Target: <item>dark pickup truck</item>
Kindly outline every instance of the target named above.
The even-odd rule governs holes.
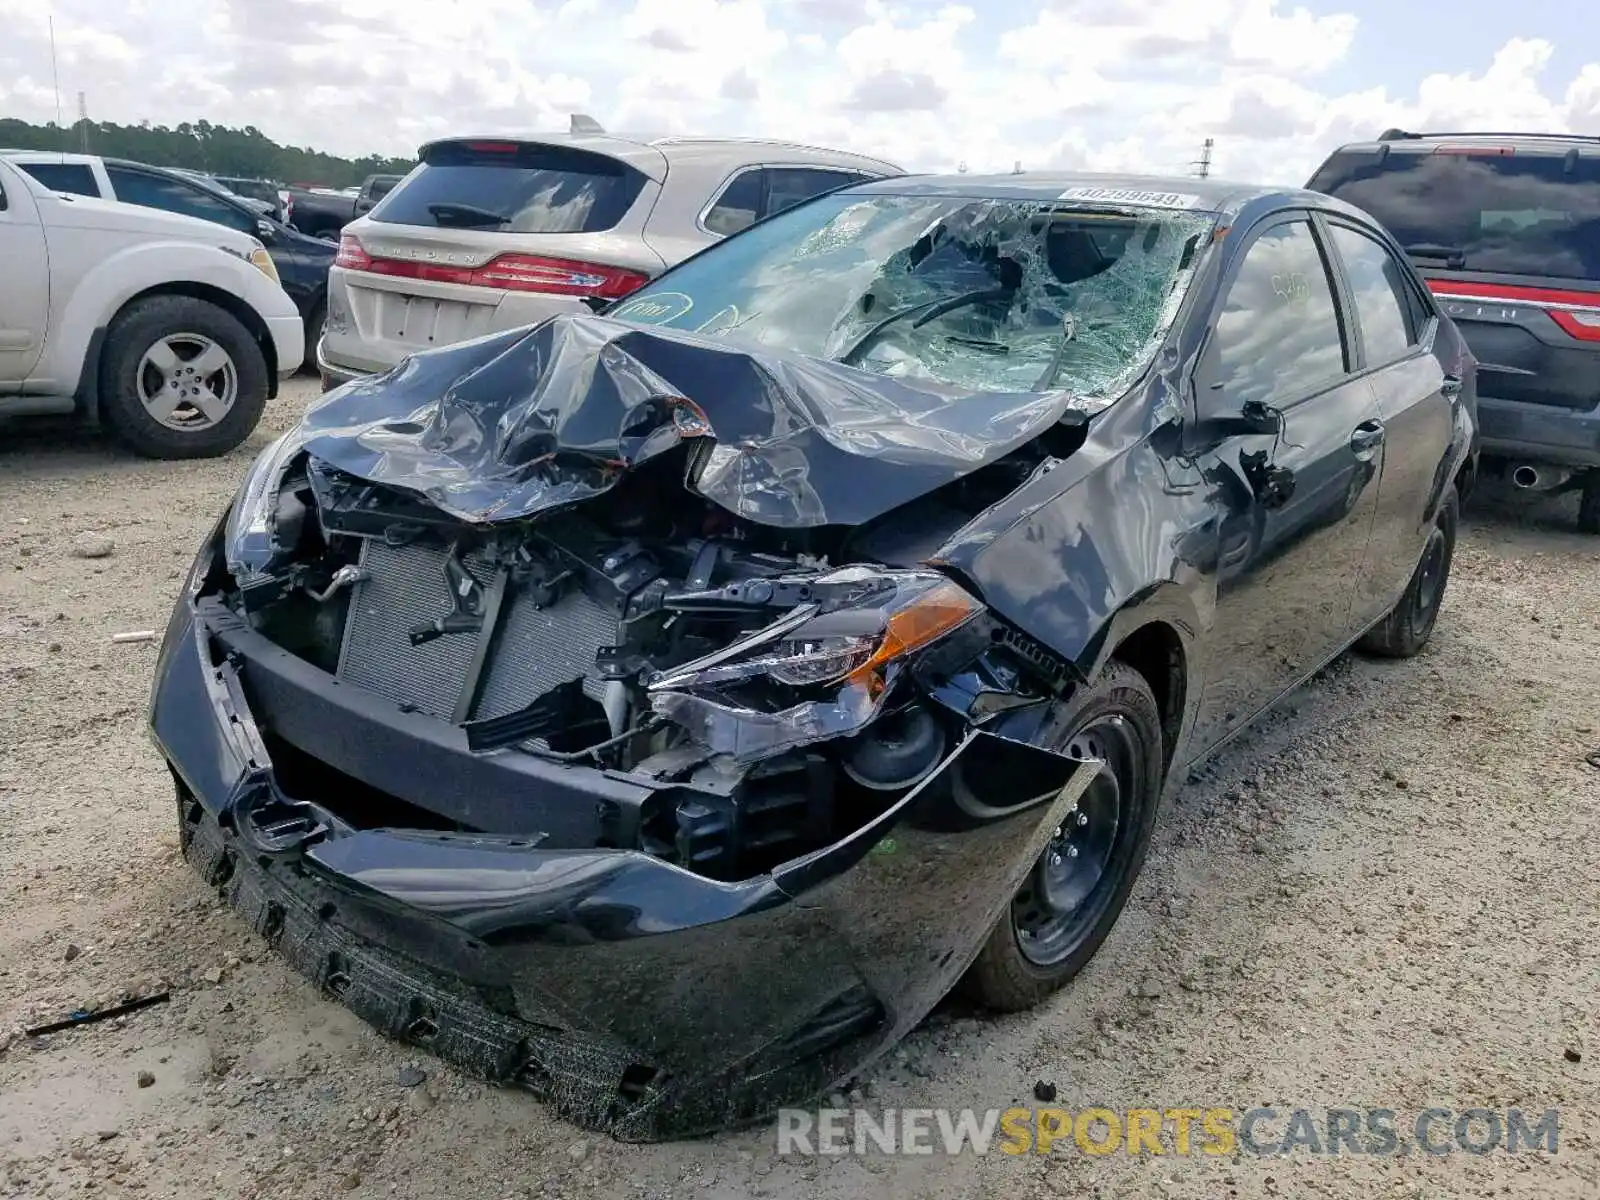
[[[400,175],[381,174],[368,176],[358,191],[333,192],[290,188],[285,220],[302,232],[311,236],[336,238],[345,224],[368,211],[404,177]]]

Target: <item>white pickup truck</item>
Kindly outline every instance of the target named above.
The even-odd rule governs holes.
[[[223,454],[250,436],[279,380],[301,366],[305,350],[302,318],[278,282],[276,271],[260,241],[215,223],[129,204],[55,193],[0,158],[0,418],[71,413],[104,425],[132,450],[154,458],[195,458]]]

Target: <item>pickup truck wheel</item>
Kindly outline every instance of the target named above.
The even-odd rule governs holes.
[[[1581,532],[1592,534],[1600,534],[1600,469],[1589,471],[1581,490],[1578,517],[1578,527]]]
[[[1095,681],[1073,694],[1052,717],[1043,743],[1075,757],[1098,759],[1104,766],[1054,836],[990,934],[959,987],[971,999],[994,1010],[1015,1011],[1035,1005],[1065,985],[1084,968],[1111,930],[1126,903],[1147,853],[1163,783],[1163,739],[1160,709],[1147,681],[1137,670],[1113,659]]]
[[[226,453],[244,441],[256,427],[265,408],[269,379],[265,356],[247,329],[231,314],[214,304],[192,296],[154,296],[130,305],[114,321],[106,338],[101,381],[101,412],[109,428],[132,450],[147,457],[169,459],[212,457]]]

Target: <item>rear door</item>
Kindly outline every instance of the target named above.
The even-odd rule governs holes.
[[[1404,248],[1479,360],[1479,396],[1559,409],[1590,410],[1600,404],[1600,143],[1593,149],[1474,143],[1464,144],[1389,145],[1376,152],[1340,151],[1319,170],[1309,186],[1359,206],[1378,220]],[[1497,438],[1492,407],[1482,413],[1484,437]]]
[[[21,383],[33,371],[41,356],[47,332],[50,303],[50,277],[45,236],[34,201],[22,181],[0,169],[0,261],[4,270],[4,282],[0,286],[0,388]]]
[[[1419,294],[1410,270],[1376,234],[1355,222],[1329,214],[1324,224],[1341,269],[1350,309],[1358,369],[1374,391],[1384,442],[1381,487],[1366,568],[1356,599],[1360,625],[1375,622],[1393,607],[1410,579],[1432,525],[1430,507],[1446,468],[1464,381],[1445,372],[1433,349],[1438,324],[1427,298]]]
[[[116,200],[210,221],[253,236],[257,233],[258,218],[242,206],[231,203],[223,197],[198,184],[174,175],[108,163],[106,169]]]
[[[516,140],[466,139],[426,146],[422,163],[353,227],[346,229],[339,263],[353,332],[329,336],[351,340],[350,358],[389,364],[409,354],[543,319],[554,311],[573,308],[584,295],[620,296],[659,272],[664,264],[642,238],[642,226],[658,192],[666,162],[656,150],[618,139],[587,139],[615,145],[610,149]]]
[[[1368,381],[1353,374],[1354,350],[1334,279],[1308,213],[1276,216],[1256,229],[1225,284],[1195,379],[1195,444],[1219,511],[1215,608],[1196,737],[1207,746],[1239,727],[1348,643],[1355,633],[1356,598],[1376,509],[1383,447],[1377,402]],[[1240,418],[1256,404],[1281,415],[1281,432],[1215,435],[1216,421]]]

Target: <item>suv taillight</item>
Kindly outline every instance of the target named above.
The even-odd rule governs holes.
[[[625,268],[525,254],[510,253],[499,256],[470,273],[474,285],[542,293],[578,296],[593,295],[608,299],[625,296],[649,281],[649,276]]]
[[[342,233],[334,265],[340,267],[355,270],[372,270],[373,260],[366,252],[354,235]]]
[[[612,300],[627,295],[649,281],[649,275],[626,268],[566,259],[517,253],[502,254],[475,268],[370,256],[353,235],[344,234],[334,265],[373,274],[514,291],[571,296],[594,296]]]

